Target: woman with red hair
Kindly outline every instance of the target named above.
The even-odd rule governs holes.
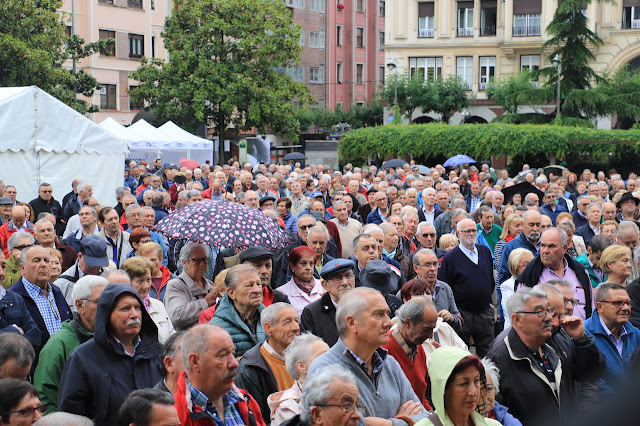
[[[289,269],[292,275],[292,279],[277,289],[282,293],[288,296],[291,304],[300,318],[303,310],[310,303],[321,298],[324,292],[321,281],[313,276],[314,271],[317,260],[315,252],[309,246],[300,246],[293,249],[289,255]]]

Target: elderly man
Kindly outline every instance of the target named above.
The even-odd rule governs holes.
[[[0,246],[2,249],[6,258],[8,258],[10,254],[7,246],[8,240],[13,233],[21,231],[33,234],[33,224],[28,221],[28,215],[27,208],[23,206],[15,206],[11,208],[10,221],[3,224],[0,228]]]
[[[591,203],[589,197],[583,195],[576,198],[576,207],[577,207],[575,211],[571,213],[576,229],[587,224],[588,224],[587,213],[587,208]]]
[[[117,418],[117,424],[131,426],[162,425],[164,424],[173,425],[181,424],[175,406],[175,401],[173,397],[165,392],[155,389],[140,389],[131,393],[123,403],[119,410]]]
[[[89,275],[79,279],[73,289],[73,294],[75,310],[73,320],[64,322],[59,332],[54,334],[40,352],[40,360],[34,374],[34,384],[38,391],[41,402],[48,405],[47,413],[57,411],[57,405],[60,381],[65,363],[75,348],[91,339],[95,330],[95,317],[99,298],[108,283],[106,279],[101,277]]]
[[[213,318],[210,323],[224,328],[232,335],[236,356],[241,357],[250,349],[265,340],[265,333],[261,323],[261,313],[265,308],[263,301],[263,290],[257,270],[252,265],[242,264],[231,267],[225,278],[225,286],[227,291],[219,302]]]
[[[81,240],[80,249],[75,264],[63,272],[59,278],[54,283],[61,291],[70,307],[75,311],[75,298],[73,298],[73,289],[76,282],[81,278],[88,275],[100,275],[104,269],[110,264],[106,253],[107,247],[104,240],[96,235],[91,235]]]
[[[443,257],[447,252],[443,249],[436,247],[437,239],[437,233],[435,229],[434,225],[427,222],[420,222],[417,227],[417,231],[415,235],[415,238],[419,244],[419,248],[424,248],[429,249],[434,251],[438,257],[439,260],[443,258]],[[413,253],[408,257],[412,258]]]
[[[53,198],[52,192],[52,187],[49,183],[43,182],[39,185],[38,197],[29,202],[36,219],[40,214],[45,212],[53,215],[58,221],[62,216],[62,208],[59,202]],[[62,229],[59,229],[60,232]]]
[[[472,336],[478,356],[483,357],[487,352],[494,337],[493,331],[495,319],[495,311],[491,304],[491,299],[495,286],[493,275],[493,264],[489,248],[481,244],[477,244],[477,231],[475,222],[470,219],[464,219],[457,223],[457,234],[460,244],[445,255],[439,272],[438,278],[451,286],[458,308],[463,319],[463,331],[466,342]]]
[[[187,331],[182,340],[182,358],[185,370],[178,379],[177,390],[174,396],[181,425],[229,425],[227,424],[265,426],[258,404],[250,394],[236,387],[234,380],[239,365],[234,353],[234,345],[229,333],[220,327],[202,323]]]
[[[322,225],[316,225],[309,229],[307,233],[307,245],[314,250],[317,259],[315,268],[314,269],[314,278],[320,278],[320,271],[324,265],[333,260],[335,258],[326,253],[327,246],[329,239],[328,231]]]
[[[291,199],[292,205],[290,210],[292,215],[298,216],[310,207],[310,201],[308,196],[303,193],[303,189],[300,182],[292,182],[291,185]]]
[[[373,198],[375,205],[375,209],[368,214],[366,222],[373,224],[380,224],[386,221],[389,214],[388,200],[386,193],[382,191],[379,191],[369,196]]]
[[[494,252],[495,246],[500,239],[500,236],[502,232],[502,228],[494,223],[495,216],[491,208],[487,206],[482,206],[477,211],[479,221],[476,226],[479,234],[479,240],[482,235],[483,242],[490,248],[492,255]]]
[[[409,275],[411,268],[411,261],[409,257],[404,255],[399,246],[400,234],[396,225],[390,222],[385,222],[379,227],[383,234],[383,240],[379,247],[381,249],[382,259],[387,258],[396,262],[399,266],[405,278]]]
[[[2,333],[11,334],[19,334],[25,337],[34,348],[40,347],[41,338],[41,334],[40,330],[27,309],[24,299],[12,291],[8,291],[4,287],[0,287],[0,337]],[[4,277],[4,267],[0,264],[0,278]],[[28,233],[24,235],[30,236]],[[3,259],[0,259],[1,264]]]
[[[427,358],[422,344],[428,338],[433,337],[433,331],[437,323],[438,314],[435,306],[431,298],[423,297],[414,297],[396,311],[396,317],[398,321],[398,326],[388,332],[389,343],[382,346],[400,365],[406,376],[409,380],[414,391],[426,409],[431,411],[433,410],[426,397],[428,375],[426,366]]]
[[[163,255],[162,264],[167,267],[168,257],[167,246],[165,245],[162,237],[156,232],[152,231],[143,224],[143,208],[136,204],[131,204],[126,210],[125,215],[129,226],[125,232],[129,234],[136,229],[145,227],[151,233],[151,241],[158,243],[162,247]],[[154,213],[154,221],[155,219],[155,211]]]
[[[310,332],[324,340],[329,346],[333,346],[338,339],[338,332],[335,320],[336,310],[342,296],[351,290],[355,287],[356,277],[354,270],[355,266],[353,261],[346,259],[336,259],[327,263],[322,269],[320,273],[322,280],[322,285],[325,290],[325,294],[320,299],[313,302],[306,306],[303,311],[301,317],[301,322],[302,330]]]
[[[475,211],[479,207],[482,200],[480,195],[481,189],[480,183],[477,181],[471,183],[470,188],[470,193],[464,196],[467,207],[467,211],[471,213]]]
[[[210,250],[208,246],[202,243],[190,242],[183,246],[179,256],[184,268],[183,272],[177,277],[169,281],[164,299],[164,303],[172,323],[177,331],[185,330],[198,323],[199,316],[206,309],[215,304],[217,295],[213,292],[213,283],[205,278],[209,257]]]
[[[510,253],[517,248],[525,248],[530,251],[536,256],[539,250],[539,241],[541,233],[540,229],[541,225],[541,216],[539,212],[531,210],[527,210],[523,215],[523,231],[511,241],[505,244],[502,250],[498,271],[498,282],[501,283],[512,277],[508,265],[508,261]]]
[[[61,244],[56,237],[54,226],[48,219],[43,218],[37,221],[34,226],[35,230],[34,236],[38,244],[45,248],[51,248],[56,249],[61,252],[62,256],[62,265],[61,263],[62,270],[66,270],[73,265],[77,257],[77,253],[75,249],[69,245]]]
[[[11,255],[7,258],[3,271],[3,278],[2,285],[5,289],[9,288],[19,280],[21,276],[20,263],[21,251],[35,244],[35,239],[32,234],[20,231],[12,234],[8,241],[7,246]],[[5,259],[4,254],[2,254],[3,261]]]
[[[68,359],[63,370],[58,398],[59,410],[93,418],[96,425],[111,425],[116,424],[117,413],[128,394],[137,389],[152,387],[160,380],[159,366],[161,362],[160,356],[162,348],[157,337],[157,327],[145,309],[143,301],[135,290],[128,284],[109,284],[104,289],[97,302],[95,321],[95,330],[93,338],[77,347]]]
[[[595,299],[596,303],[596,309],[591,316],[585,323],[586,332],[594,338],[598,347],[605,357],[606,361],[606,371],[603,378],[598,383],[599,395],[611,394],[615,388],[626,381],[628,377],[631,354],[640,346],[640,331],[629,322],[632,302],[625,288],[619,284],[603,283],[598,288]]]
[[[240,362],[236,379],[236,385],[250,393],[258,403],[265,423],[270,423],[270,410],[267,401],[268,396],[276,392],[289,389],[295,382],[287,370],[284,357],[285,350],[293,340],[300,332],[298,317],[295,310],[290,304],[281,302],[270,305],[261,312],[261,323],[267,338],[263,343],[255,346],[247,351]]]
[[[640,243],[640,232],[635,221],[622,221],[619,225],[617,231],[617,242],[618,244],[627,246],[633,253],[632,269],[630,280],[637,280],[640,276],[640,270],[638,267],[638,257],[636,253],[636,249]]]
[[[353,239],[362,233],[362,224],[357,220],[349,217],[349,212],[346,204],[342,201],[335,201],[333,205],[333,210],[335,217],[330,221],[336,224],[342,245],[342,251],[341,256],[344,258],[348,258],[351,254],[353,250]]]
[[[92,196],[93,192],[92,187],[89,183],[82,181],[76,185],[77,195],[76,197],[73,196],[69,198],[68,202],[64,205],[63,216],[65,222],[69,220],[73,216],[77,214],[84,201]]]
[[[416,238],[417,228],[419,223],[419,219],[418,215],[412,212],[407,212],[402,216],[403,224],[404,224],[403,233],[400,240],[400,245],[401,249],[406,256],[408,256],[416,250],[417,239]]]
[[[50,337],[60,329],[63,321],[72,318],[70,310],[61,291],[55,286],[49,283],[50,275],[50,254],[44,247],[34,246],[23,249],[20,258],[21,277],[9,290],[22,296],[29,312],[41,332],[40,347],[46,344]]]
[[[368,288],[356,288],[343,296],[336,312],[336,322],[340,338],[330,350],[316,358],[309,368],[308,381],[312,379],[324,367],[335,365],[354,374],[364,407],[362,411],[363,416],[378,418],[365,421],[371,424],[381,424],[383,418],[395,425],[405,425],[406,421],[392,418],[401,415],[411,416],[414,421],[428,417],[427,412],[413,390],[400,365],[393,357],[389,357],[386,350],[379,347],[389,342],[388,332],[392,324],[388,316],[389,308],[383,296],[376,290]]]
[[[5,197],[3,196],[1,197],[0,198],[0,225],[6,223],[10,222],[10,216],[11,208],[13,207],[13,203],[9,197]]]
[[[273,303],[284,302],[289,303],[289,298],[281,292],[273,289],[273,259],[274,253],[260,246],[254,246],[248,248],[241,253],[239,257],[240,263],[253,266],[258,272],[260,278],[260,282],[263,288],[263,303],[266,307]]]
[[[88,235],[99,234],[100,230],[97,224],[97,212],[93,206],[85,205],[81,207],[77,216],[79,223],[79,229],[69,234],[66,239],[68,244],[74,248],[78,252],[80,248],[80,241]],[[68,230],[70,225],[68,225],[67,230]]]
[[[602,209],[600,205],[596,203],[592,203],[587,206],[587,217],[588,223],[576,229],[574,234],[583,238],[585,245],[589,245],[590,242],[593,237],[600,234],[600,227],[602,216]]]
[[[435,219],[443,213],[436,205],[437,201],[436,191],[433,187],[429,187],[424,189],[422,193],[423,206],[418,209],[418,213],[420,222],[426,222],[430,224],[434,223]]]
[[[30,371],[35,357],[35,353],[31,342],[18,333],[11,331],[10,332],[0,333],[0,346],[2,349],[0,352],[0,379],[9,379],[26,380]],[[14,327],[12,324],[10,327]]]
[[[119,223],[119,218],[117,212],[112,207],[103,207],[98,214],[98,223],[101,229],[98,235],[107,242],[107,255],[110,261],[113,261],[118,268],[132,249],[129,241],[129,234],[121,231]]]
[[[436,230],[438,238],[439,239],[442,235],[450,233],[454,230],[451,225],[451,217],[455,212],[465,214],[466,214],[466,204],[462,198],[458,198],[451,201],[451,205],[450,210],[446,211],[435,220],[433,224]]]
[[[592,315],[592,288],[589,278],[582,265],[566,254],[568,237],[565,231],[559,228],[551,228],[542,233],[540,240],[540,254],[534,258],[518,278],[517,282],[529,287],[555,279],[562,279],[567,281],[574,287],[574,295],[578,302],[574,309],[574,314],[584,320]]]
[[[556,219],[559,214],[563,212],[567,212],[566,208],[562,206],[557,204],[557,194],[551,190],[547,190],[544,195],[542,208],[543,213],[550,217],[554,227],[556,224]]]
[[[563,364],[562,360],[558,355],[546,342],[552,335],[552,323],[555,308],[550,306],[547,294],[540,289],[524,288],[513,294],[507,303],[507,309],[512,321],[512,328],[507,332],[507,336],[495,342],[487,357],[494,361],[501,374],[500,393],[497,397],[499,403],[508,407],[512,415],[527,425],[544,424],[550,419],[561,419],[569,420],[569,414],[573,415],[571,409],[575,400],[575,385],[570,367]],[[577,339],[582,343],[588,339],[584,335]]]

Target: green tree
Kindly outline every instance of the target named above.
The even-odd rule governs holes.
[[[465,91],[467,86],[465,82],[458,76],[450,76],[447,78],[437,78],[433,84],[433,88],[434,96],[430,98],[436,101],[435,102],[422,108],[424,112],[432,111],[442,116],[441,121],[448,124],[454,112],[463,110],[469,106],[469,99]]]
[[[282,0],[176,0],[173,14],[165,22],[164,42],[170,57],[169,62],[145,59],[131,77],[140,81],[139,86],[130,93],[135,102],[144,103],[159,119],[170,119],[192,131],[204,122],[215,127],[219,140],[223,141],[225,132],[232,124],[236,131],[254,128],[264,133],[267,128],[282,136],[295,137],[298,128],[292,104],[296,96],[302,105],[309,102],[308,90],[302,83],[296,82],[282,70],[288,66],[299,63],[299,55],[302,48],[299,44],[300,27],[292,23],[291,13]],[[223,144],[220,144],[219,162],[223,162]]]
[[[84,40],[77,36],[67,36],[65,32],[66,24],[70,18],[58,12],[62,5],[62,0],[0,0],[0,86],[25,86],[36,85],[81,113],[97,111],[97,107],[88,105],[84,100],[76,98],[79,93],[88,98],[92,96],[95,90],[101,87],[94,77],[81,70],[75,72],[62,66],[71,59],[79,60],[100,51],[104,51],[112,44],[114,40],[103,40],[99,42],[85,44]]]
[[[428,104],[432,104],[434,95],[431,85],[425,82],[421,74],[417,74],[412,77],[407,74],[402,75],[392,75],[386,80],[379,97],[390,105],[395,105],[396,93],[396,81],[397,83],[397,106],[399,111],[399,115],[404,117],[411,125],[412,121],[412,116],[416,109]]]
[[[500,80],[491,80],[488,85],[486,91],[487,97],[498,105],[502,107],[504,114],[514,114],[518,112],[519,106],[529,103],[530,99],[537,97],[533,92],[541,90],[532,83],[531,73],[526,69],[515,75],[510,75]]]

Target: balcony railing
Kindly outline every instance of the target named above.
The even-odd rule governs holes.
[[[537,36],[541,35],[541,30],[540,26],[514,26],[513,29],[513,36]]]
[[[486,89],[488,85],[488,83],[486,82],[480,82],[479,85],[479,90],[486,90]]]
[[[418,32],[418,37],[421,38],[433,38],[434,36],[434,30],[432,29],[419,29]]]
[[[460,37],[467,37],[472,36],[474,35],[474,31],[473,28],[458,28],[458,34],[456,34]]]
[[[640,27],[640,20],[631,20],[631,24],[630,28],[633,29],[639,29]]]
[[[486,26],[481,28],[480,31],[480,35],[483,36],[492,36],[496,35],[496,26],[494,25],[490,26]]]

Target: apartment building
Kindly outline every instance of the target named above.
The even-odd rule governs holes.
[[[286,5],[292,10],[293,21],[302,27],[300,42],[303,47],[300,65],[291,67],[288,71],[295,80],[303,82],[308,86],[315,100],[313,107],[333,109],[338,105],[347,108],[354,104],[365,104],[373,99],[375,92],[384,79],[384,44],[385,0],[285,0]]]
[[[94,95],[90,102],[101,107],[101,111],[90,115],[93,121],[100,122],[110,116],[123,125],[128,125],[141,107],[130,100],[128,91],[137,84],[128,75],[140,65],[142,57],[168,59],[161,36],[164,26],[165,19],[171,12],[173,1],[166,0],[64,0],[62,9],[69,17],[67,32],[71,34],[71,15],[74,19],[73,31],[88,42],[95,42],[101,39],[113,38],[115,43],[109,55],[99,54],[81,60],[76,66],[95,77],[103,86],[102,90]]]
[[[398,72],[414,74],[420,70],[425,79],[441,76],[458,75],[466,82],[469,95],[475,100],[469,110],[453,117],[452,122],[489,122],[503,111],[486,98],[485,89],[491,79],[519,73],[522,69],[536,69],[549,66],[551,50],[541,52],[541,45],[550,38],[544,31],[552,19],[559,0],[418,0],[396,0],[386,13],[386,63],[396,61]],[[597,33],[605,44],[596,51],[596,60],[591,66],[599,73],[629,64],[632,69],[640,68],[640,0],[619,0],[613,3],[592,3],[583,10],[591,30]],[[434,118],[417,110],[413,118],[419,121],[429,121]]]

